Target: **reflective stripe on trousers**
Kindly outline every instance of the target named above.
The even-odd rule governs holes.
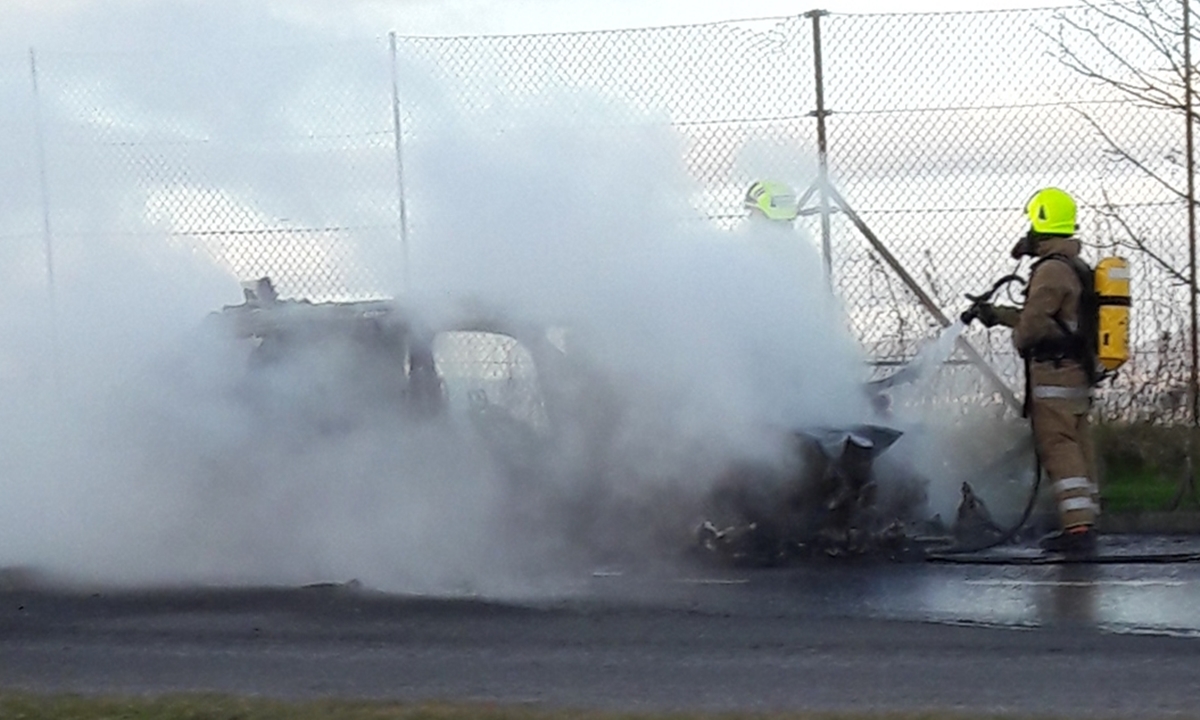
[[[1049,399],[1082,400],[1091,398],[1091,392],[1090,388],[1084,387],[1071,387],[1044,385],[1033,386],[1033,397],[1037,399]]]
[[[1072,491],[1085,490],[1091,495],[1096,493],[1098,489],[1088,478],[1077,476],[1073,477],[1064,478],[1055,482],[1054,487],[1056,494],[1065,494]]]
[[[1089,511],[1095,514],[1098,509],[1093,500],[1089,497],[1072,497],[1060,501],[1059,508],[1062,513],[1066,513],[1076,511]]]

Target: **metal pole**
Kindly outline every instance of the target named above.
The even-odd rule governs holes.
[[[54,250],[48,187],[48,176],[45,145],[45,138],[41,107],[36,56],[35,50],[32,46],[29,52],[32,90],[34,105],[35,132],[42,210],[43,238],[45,262],[45,269],[50,315],[52,370],[56,393],[60,388],[61,381],[60,364],[60,347]]]
[[[400,226],[399,230],[403,265],[402,270],[403,288],[406,293],[411,291],[411,280],[408,238],[408,227],[403,166],[402,143],[402,134],[398,75],[397,38],[395,31],[390,31],[389,36],[391,75],[392,107],[399,218]]]
[[[1190,383],[1191,419],[1195,427],[1200,427],[1200,343],[1198,328],[1197,287],[1197,244],[1195,214],[1195,182],[1192,75],[1190,1],[1184,0],[1183,6],[1185,113],[1185,129],[1188,208],[1187,212],[1189,256],[1191,344]]]
[[[1191,31],[1190,0],[1183,0],[1183,37],[1184,57],[1186,170],[1187,178],[1187,210],[1189,262],[1191,353],[1189,387],[1192,423],[1193,427],[1189,440],[1188,468],[1185,480],[1187,486],[1182,486],[1174,501],[1177,505],[1188,488],[1195,494],[1194,457],[1196,449],[1196,434],[1200,426],[1200,340],[1197,289],[1197,253],[1194,128],[1193,70],[1191,52]]]
[[[832,287],[832,263],[827,142],[825,118],[828,113],[825,107],[823,81],[823,58],[820,28],[820,18],[829,12],[822,10],[813,10],[805,14],[812,19],[816,106],[816,110],[809,115],[815,116],[817,123],[818,163],[818,188],[820,203],[822,242],[822,254],[826,280]]]

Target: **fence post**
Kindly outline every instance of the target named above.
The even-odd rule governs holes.
[[[402,272],[403,292],[410,293],[411,287],[410,260],[408,242],[408,230],[402,150],[402,135],[398,73],[397,37],[395,31],[390,31],[389,37],[391,76],[392,111],[398,201],[399,229],[402,257]]]
[[[830,13],[823,10],[812,10],[805,14],[812,20],[816,109],[808,115],[817,119],[818,177],[814,187],[805,193],[800,205],[805,203],[815,188],[819,198],[822,235],[822,252],[826,281],[833,288],[830,215],[834,203],[850,220],[924,307],[946,328],[952,323],[932,299],[891,253],[830,182],[828,168],[828,145],[825,119],[830,114],[825,105],[823,63],[820,18]],[[1015,409],[1020,409],[1020,403],[1003,380],[965,338],[958,337],[955,346],[966,354],[969,360],[978,366],[999,393],[1006,404]]]
[[[817,118],[818,178],[817,185],[820,207],[822,242],[822,255],[826,280],[829,285],[833,285],[832,270],[830,212],[827,147],[827,141],[825,120],[827,113],[824,101],[823,74],[823,55],[821,41],[820,18],[829,12],[822,10],[812,10],[805,14],[812,19],[816,109],[808,115]]]
[[[53,235],[52,230],[44,129],[41,106],[36,53],[34,48],[30,46],[29,55],[39,178],[39,186],[41,197],[44,253],[45,257],[45,270],[50,317],[51,349],[51,364],[55,392],[61,391],[60,347]]]
[[[1200,427],[1200,383],[1198,379],[1198,360],[1200,356],[1200,342],[1198,338],[1197,278],[1197,243],[1195,219],[1195,184],[1193,106],[1193,74],[1191,52],[1190,2],[1185,0],[1183,7],[1184,76],[1185,88],[1185,128],[1187,191],[1188,209],[1187,213],[1189,258],[1190,310],[1191,340],[1191,360],[1189,389],[1191,409],[1192,426]]]
[[[1198,313],[1196,207],[1194,141],[1194,127],[1193,71],[1191,47],[1191,21],[1190,0],[1182,2],[1183,20],[1185,138],[1187,189],[1187,209],[1190,306],[1190,357],[1189,394],[1191,422],[1188,445],[1188,461],[1184,479],[1172,503],[1176,508],[1189,490],[1195,496],[1195,454],[1197,450],[1197,434],[1200,430],[1200,338]]]

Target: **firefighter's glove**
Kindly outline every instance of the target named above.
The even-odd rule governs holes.
[[[1006,306],[997,306],[986,302],[975,304],[969,311],[986,327],[990,328],[998,325],[1008,327],[1015,327],[1019,318],[1020,310],[1014,307]]]

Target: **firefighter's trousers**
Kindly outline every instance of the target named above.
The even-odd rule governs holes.
[[[1094,525],[1099,512],[1099,497],[1088,415],[1091,403],[1087,388],[1063,388],[1042,386],[1034,388],[1029,404],[1029,415],[1038,458],[1053,487],[1059,517],[1064,531]]]

